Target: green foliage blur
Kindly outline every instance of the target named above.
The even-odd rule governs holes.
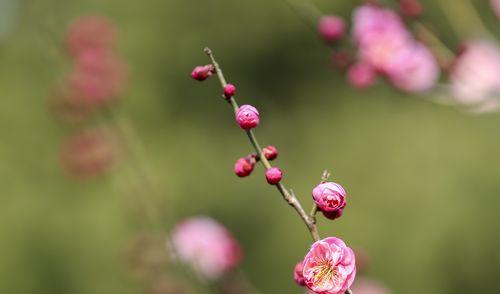
[[[119,28],[119,49],[133,73],[127,90],[117,107],[130,119],[145,148],[145,154],[164,192],[166,208],[162,221],[165,236],[177,219],[201,214],[213,216],[229,228],[246,251],[242,269],[262,293],[303,293],[292,281],[293,265],[306,254],[311,238],[295,212],[283,202],[278,193],[266,183],[260,165],[250,178],[238,179],[233,173],[234,160],[253,151],[244,133],[234,123],[230,108],[220,96],[220,86],[215,78],[201,83],[188,78],[193,66],[209,63],[202,47],[210,45],[230,81],[238,86],[238,102],[256,105],[261,111],[261,124],[255,132],[263,145],[273,144],[281,151],[276,163],[285,171],[284,182],[291,187],[309,210],[310,193],[325,167],[349,192],[348,206],[342,218],[334,222],[318,217],[321,236],[341,236],[351,247],[364,250],[371,259],[367,276],[381,280],[395,293],[412,294],[464,293],[499,293],[500,287],[496,280],[500,271],[500,151],[499,114],[476,116],[394,91],[382,82],[370,90],[356,91],[347,86],[343,76],[329,66],[330,51],[284,1],[174,0],[165,1],[81,0],[2,0],[0,28],[0,177],[0,293],[73,293],[141,293],[143,284],[130,278],[122,255],[131,239],[144,228],[143,221],[134,214],[134,202],[119,190],[121,177],[112,175],[90,181],[75,181],[61,169],[59,158],[60,142],[71,132],[53,119],[47,104],[55,80],[61,75],[57,50],[67,24],[76,17],[92,12],[109,16]],[[425,1],[431,19],[447,41],[458,46],[460,37],[453,34],[435,2]],[[335,12],[347,17],[358,1],[336,1],[318,0],[313,2],[324,12]],[[500,33],[485,0],[474,1],[492,30]]]

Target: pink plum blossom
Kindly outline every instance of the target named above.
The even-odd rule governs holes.
[[[74,21],[67,30],[66,43],[68,50],[72,56],[77,56],[88,50],[94,50],[105,51],[111,49],[115,44],[117,32],[114,24],[105,17],[98,15],[86,15]]]
[[[171,243],[175,252],[180,260],[190,265],[200,274],[206,279],[213,280],[220,278],[225,273],[237,266],[241,260],[241,250],[239,245],[227,229],[212,218],[201,216],[187,219],[177,224],[171,236]]]
[[[240,106],[236,113],[236,120],[238,124],[241,128],[245,130],[249,130],[258,126],[260,119],[258,110],[254,107],[250,105],[243,105],[241,106]]]
[[[332,182],[327,182],[320,184],[313,189],[312,194],[313,199],[316,204],[321,211],[332,212],[344,208],[346,204],[346,192],[342,186],[336,183]]]
[[[355,88],[361,89],[369,87],[373,85],[375,81],[376,73],[371,66],[365,63],[358,63],[349,67],[347,74],[347,78],[349,83]]]
[[[473,41],[465,44],[463,52],[459,55],[452,68],[450,77],[451,91],[453,96],[456,101],[462,104],[482,108],[491,108],[491,110],[495,110],[499,108],[500,92],[500,47],[492,41],[481,40],[479,41]]]
[[[411,35],[400,18],[394,11],[373,5],[364,5],[355,9],[353,13],[353,36],[355,41],[359,47],[358,55],[360,60],[370,65],[379,71],[384,73],[395,55],[413,41]]]
[[[352,284],[356,274],[355,257],[354,253],[341,239],[334,237],[328,237],[313,244],[304,259],[303,264],[303,276],[307,287],[314,292],[325,294],[343,294]]]
[[[346,27],[345,23],[343,19],[337,16],[333,15],[328,15],[323,17],[319,20],[318,27],[318,33],[324,40],[328,42],[332,42],[338,40],[343,37],[345,33]]]
[[[416,42],[412,45],[408,45],[403,49],[396,52],[387,68],[387,74],[392,84],[399,89],[408,92],[421,92],[430,90],[435,86],[440,72],[439,66],[434,56],[427,47],[420,43]]]
[[[352,288],[353,293],[360,294],[391,294],[390,290],[386,287],[380,282],[372,279],[366,278],[359,278],[353,283]]]

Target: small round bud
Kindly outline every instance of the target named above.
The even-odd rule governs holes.
[[[423,9],[422,5],[419,0],[400,0],[399,7],[401,14],[407,17],[417,18],[418,17],[422,15]]]
[[[196,66],[193,70],[191,74],[191,77],[196,80],[201,81],[203,81],[212,75],[215,71],[215,67],[211,64],[207,65],[201,66]]]
[[[232,84],[227,84],[224,88],[224,95],[226,99],[228,99],[235,95],[236,89],[236,87]]]
[[[267,169],[266,174],[266,179],[268,183],[272,185],[276,185],[281,181],[283,174],[283,173],[280,169],[276,167],[272,167],[272,168]]]
[[[370,65],[363,63],[358,63],[349,67],[347,74],[348,83],[355,88],[360,89],[368,88],[374,84],[376,76],[374,69]]]
[[[302,262],[298,262],[295,267],[294,270],[294,279],[297,284],[302,287],[306,285],[305,282],[303,275],[303,264]]]
[[[243,105],[237,110],[236,115],[236,120],[238,124],[241,128],[245,130],[249,130],[258,126],[260,120],[259,118],[259,114],[258,110],[254,107],[250,105]]]
[[[339,209],[329,212],[322,211],[323,215],[327,218],[331,220],[333,220],[341,217],[343,213],[343,209]]]
[[[332,212],[344,208],[346,204],[346,192],[341,185],[333,182],[325,182],[327,183],[322,183],[315,187],[312,192],[313,199],[316,204],[321,211],[326,212]]]
[[[263,147],[262,153],[267,160],[274,160],[278,155],[278,151],[276,147],[270,145],[264,148]]]
[[[238,159],[235,163],[234,169],[235,173],[238,177],[244,177],[249,176],[252,172],[254,168],[254,162],[250,159],[246,157],[243,157]]]
[[[318,32],[321,37],[327,42],[333,42],[338,40],[343,37],[345,33],[346,27],[345,23],[343,19],[337,16],[333,15],[328,15],[322,17],[319,22],[318,27]]]

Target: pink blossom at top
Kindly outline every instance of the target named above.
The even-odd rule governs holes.
[[[452,68],[450,77],[451,91],[455,99],[460,103],[471,106],[496,105],[497,110],[498,103],[491,103],[500,100],[500,47],[492,41],[481,40],[479,41],[473,41],[465,44],[463,52],[459,55]]]
[[[384,285],[380,282],[372,279],[366,278],[358,278],[354,283],[351,288],[352,292],[358,294],[389,294],[391,293],[389,289]]]
[[[116,37],[116,29],[113,23],[104,16],[96,15],[86,15],[74,21],[67,30],[66,41],[67,48],[71,55],[77,56],[88,50],[109,50],[115,45]]]
[[[408,44],[413,42],[411,35],[400,18],[394,11],[373,5],[362,5],[353,11],[353,36],[355,41],[359,47],[359,57],[362,62],[366,62],[380,72],[386,72],[387,68],[398,51],[404,49]]]
[[[207,279],[212,280],[217,279],[240,263],[242,257],[240,246],[227,229],[212,218],[201,216],[188,218],[176,225],[171,237],[171,243],[173,248],[180,260],[190,265],[200,274]]]
[[[436,59],[429,49],[422,44],[417,42],[412,45],[414,46],[408,45],[402,50],[398,51],[392,59],[387,68],[387,74],[392,84],[399,89],[408,92],[421,92],[431,90],[436,84],[440,73],[440,69]]]
[[[498,19],[500,19],[500,0],[490,0],[492,8]]]
[[[343,209],[346,204],[345,196],[346,198],[346,192],[342,186],[336,183],[332,182],[325,182],[327,183],[322,183],[315,187],[312,192],[313,199],[316,204],[321,211],[332,212],[336,210]]]
[[[241,128],[245,130],[249,130],[256,127],[259,123],[260,121],[259,114],[258,110],[254,107],[250,105],[243,105],[241,106],[240,106],[236,113],[236,120],[238,124]]]
[[[314,292],[325,294],[343,294],[352,284],[355,278],[356,273],[355,258],[354,252],[340,239],[335,237],[328,237],[313,244],[304,259],[303,264],[303,276],[307,287]]]
[[[361,89],[369,87],[373,85],[376,77],[376,73],[373,68],[369,65],[365,63],[358,63],[349,67],[347,74],[347,77],[349,84],[356,88]]]
[[[304,286],[306,285],[305,282],[303,275],[303,265],[302,261],[297,263],[294,269],[294,279],[296,283],[300,286]]]
[[[345,33],[346,27],[344,20],[341,17],[333,15],[328,15],[323,17],[319,20],[318,27],[318,32],[323,39],[328,42],[332,42],[341,39]]]

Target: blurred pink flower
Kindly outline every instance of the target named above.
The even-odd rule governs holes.
[[[332,182],[327,182],[320,184],[313,189],[312,194],[313,199],[316,204],[321,211],[332,212],[344,208],[346,204],[346,192],[342,186],[336,183]]]
[[[492,8],[498,19],[500,19],[500,0],[490,0]]]
[[[309,252],[305,257],[303,263],[303,276],[307,287],[312,291],[324,294],[343,294],[352,284],[356,275],[355,256],[353,251],[340,239],[333,237],[328,237],[313,244]]]
[[[491,103],[500,99],[500,48],[496,43],[488,41],[483,40],[465,43],[464,50],[457,58],[452,68],[450,77],[451,89],[454,99],[458,102],[465,105],[482,107],[487,104],[494,105],[496,110],[499,103]]]
[[[395,53],[387,69],[387,74],[392,84],[399,89],[408,92],[421,92],[430,90],[435,86],[439,77],[440,69],[436,59],[429,49],[422,44],[417,42],[412,45],[414,46],[409,45]]]
[[[241,106],[240,106],[236,113],[236,120],[238,124],[241,128],[245,130],[249,130],[258,126],[260,119],[258,110],[254,107],[250,105],[243,105]]]
[[[376,77],[376,73],[371,66],[365,63],[357,63],[349,67],[347,74],[347,78],[350,85],[356,88],[361,89],[369,87],[373,85]]]
[[[361,61],[370,65],[379,71],[385,73],[393,58],[399,51],[404,49],[408,44],[412,42],[412,37],[400,18],[394,11],[373,5],[364,5],[355,9],[353,13],[353,36],[355,41],[359,47],[359,57]]]
[[[120,58],[115,55],[105,51],[97,50],[87,50],[81,54],[76,58],[73,71],[69,78],[69,82],[75,93],[81,97],[85,103],[91,106],[100,105],[108,103],[115,99],[122,91],[126,82],[127,76],[127,70],[125,65]]]
[[[241,260],[241,250],[239,245],[227,229],[210,217],[199,216],[187,219],[179,223],[175,228],[172,234],[171,239],[174,251],[182,261],[190,265],[200,274],[205,278],[211,280],[218,279],[225,273],[238,265]]]
[[[116,160],[116,149],[109,134],[100,130],[89,130],[74,135],[68,138],[63,142],[60,156],[63,167],[72,175],[82,179],[100,175],[108,171]]]
[[[391,293],[381,282],[374,280],[366,278],[358,278],[354,283],[351,288],[354,294],[389,294]]]
[[[66,39],[66,43],[69,53],[75,57],[88,50],[101,50],[105,51],[111,49],[115,45],[116,37],[116,29],[113,23],[104,16],[96,15],[86,15],[75,20],[70,26],[67,31]]]

